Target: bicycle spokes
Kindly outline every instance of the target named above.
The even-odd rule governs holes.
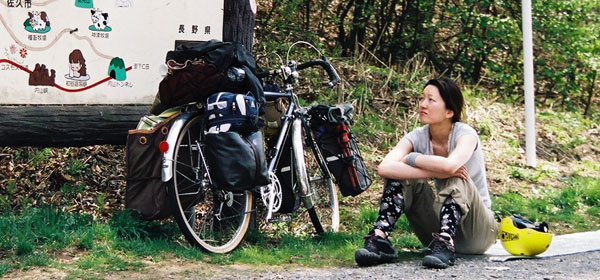
[[[222,191],[212,184],[204,157],[204,147],[202,130],[203,116],[199,115],[189,120],[178,134],[177,142],[174,148],[173,167],[174,178],[167,182],[169,198],[175,220],[188,242],[210,252],[217,253],[226,253],[231,251],[239,245],[248,229],[252,208],[252,192],[235,193]]]

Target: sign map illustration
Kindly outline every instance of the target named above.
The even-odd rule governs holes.
[[[0,0],[0,104],[150,104],[157,92],[167,51],[174,49],[176,40],[191,41],[203,41],[213,39],[221,39],[223,19],[223,0],[182,0],[178,1],[146,0]]]

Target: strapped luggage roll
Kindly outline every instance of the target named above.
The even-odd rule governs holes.
[[[251,93],[259,104],[261,104],[260,110],[264,109],[265,98],[261,82],[255,75],[256,63],[250,52],[241,43],[223,42],[216,40],[211,40],[197,43],[192,46],[184,44],[179,45],[174,51],[169,51],[166,56],[165,61],[168,70],[167,74],[160,83],[156,107],[169,108],[192,102],[198,102],[204,100],[211,94],[222,91],[227,91],[239,93]]]

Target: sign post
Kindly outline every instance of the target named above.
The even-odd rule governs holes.
[[[534,83],[533,54],[532,23],[531,0],[522,0],[522,18],[523,40],[523,53],[524,75],[525,113],[526,137],[526,149],[527,165],[531,167],[536,167],[536,139],[535,116]]]

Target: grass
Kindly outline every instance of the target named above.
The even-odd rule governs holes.
[[[494,196],[494,207],[496,214],[500,217],[506,216],[516,213],[538,221],[548,221],[553,228],[551,231],[565,233],[599,229],[600,221],[600,216],[596,215],[600,212],[600,179],[596,178],[584,177],[576,175],[568,178],[564,178],[565,187],[558,189],[546,189],[537,196],[529,197],[523,195],[515,191],[509,192]]]
[[[83,255],[77,263],[77,268],[103,271],[133,269],[141,266],[140,262],[131,257],[129,253],[120,250],[114,244],[136,235],[138,240],[150,240],[148,236],[159,236],[155,232],[165,232],[168,227],[162,226],[163,230],[155,231],[153,223],[141,221],[129,215],[128,222],[134,225],[135,229],[123,221],[125,214],[119,213],[109,222],[94,221],[91,216],[72,213],[66,213],[55,207],[48,206],[40,208],[30,208],[17,215],[11,214],[6,214],[0,217],[0,232],[3,232],[3,237],[0,241],[0,253],[3,257],[0,263],[0,276],[12,269],[19,269],[34,266],[59,266],[52,256],[57,252],[68,251]],[[140,235],[135,232],[154,232],[152,234]],[[123,235],[125,239],[118,238]]]
[[[291,234],[283,234],[275,237],[251,230],[241,248],[229,254],[220,255],[206,254],[186,244],[177,227],[171,222],[144,221],[133,212],[119,211],[106,220],[94,220],[91,216],[65,212],[55,207],[29,208],[18,214],[6,214],[0,217],[0,232],[6,233],[0,241],[0,277],[13,269],[24,269],[35,266],[60,268],[68,272],[68,278],[88,278],[84,272],[102,273],[126,270],[131,271],[143,271],[147,264],[141,260],[151,259],[155,262],[166,261],[175,258],[192,261],[200,261],[215,264],[281,265],[294,264],[313,267],[334,266],[350,266],[354,264],[353,254],[356,249],[362,246],[363,236],[375,222],[378,212],[376,205],[364,204],[359,208],[356,216],[347,211],[341,212],[346,231],[318,236],[297,237]],[[564,179],[565,188],[541,191],[537,197],[528,197],[514,191],[493,196],[494,209],[499,217],[517,213],[534,220],[549,222],[553,231],[562,233],[597,229],[600,222],[600,179],[575,175]],[[401,254],[403,258],[419,257],[418,250],[424,248],[412,232],[404,215],[398,222],[391,239],[396,248],[404,248]],[[53,257],[60,252],[68,252],[79,257],[67,268]]]
[[[146,265],[142,260],[165,261],[174,257],[185,260],[206,262],[216,264],[227,264],[238,263],[268,265],[296,264],[317,267],[326,266],[353,265],[353,251],[362,246],[363,236],[377,216],[377,209],[370,207],[361,208],[359,218],[350,226],[358,228],[349,232],[332,233],[319,236],[309,236],[299,237],[288,233],[277,236],[269,236],[255,230],[250,232],[241,247],[230,254],[220,255],[206,254],[196,248],[187,245],[176,226],[170,222],[144,221],[134,213],[127,211],[117,212],[106,220],[94,220],[91,216],[65,212],[55,207],[48,206],[40,208],[30,208],[17,215],[8,213],[0,217],[0,231],[7,234],[0,242],[0,277],[13,269],[25,269],[36,266],[58,268],[68,272],[68,277],[77,278],[87,278],[83,272],[90,271],[97,273],[126,270],[134,271],[143,270]],[[403,218],[398,224],[398,230],[392,240],[397,248],[420,248],[418,241],[408,230],[408,222]],[[70,266],[57,261],[54,256],[65,252],[78,258]]]

